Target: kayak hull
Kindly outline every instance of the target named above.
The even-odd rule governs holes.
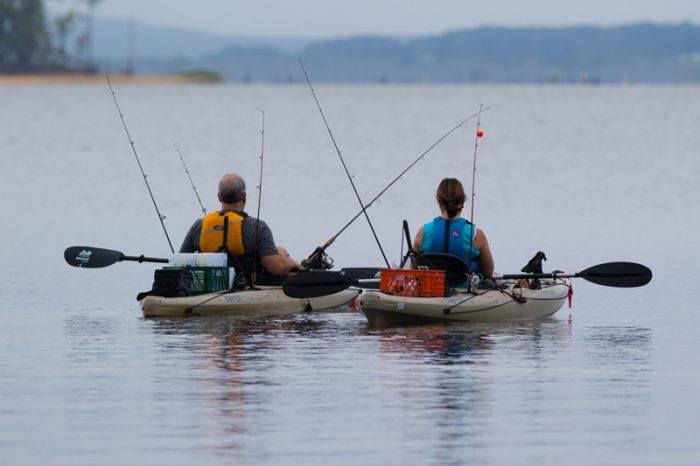
[[[260,287],[255,290],[243,290],[232,293],[215,293],[185,297],[168,297],[148,296],[141,300],[140,304],[144,317],[177,317],[234,315],[243,317],[248,316],[278,316],[307,311],[338,308],[350,302],[361,293],[359,289],[348,289],[331,295],[306,299],[288,298],[283,292],[281,287]]]
[[[397,296],[377,291],[366,291],[357,301],[357,306],[371,325],[394,325],[441,322],[476,322],[533,320],[553,315],[562,307],[567,298],[570,288],[566,281],[542,281],[542,289],[534,290],[509,287],[503,290],[478,290],[477,294],[456,293],[446,297],[436,297],[430,298]]]

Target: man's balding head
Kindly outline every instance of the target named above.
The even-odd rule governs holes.
[[[221,202],[227,204],[233,204],[245,200],[246,187],[243,178],[238,175],[233,173],[228,174],[224,175],[219,184],[218,196]]]

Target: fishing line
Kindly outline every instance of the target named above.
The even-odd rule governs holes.
[[[358,192],[347,167],[330,128],[316,95],[313,87],[310,82],[308,74],[300,58],[299,57],[299,62],[304,73],[305,77],[321,115],[332,141],[338,155],[355,194],[363,212],[378,246],[387,267],[390,268],[389,262],[385,254],[377,235],[369,217],[366,211],[366,208]]]
[[[177,152],[188,177],[194,192],[202,210],[205,215],[208,213],[202,202],[191,176],[187,166],[185,162],[181,152],[177,144],[173,144]]]
[[[364,210],[370,207],[414,166],[446,138],[469,121],[478,116],[483,112],[489,110],[491,107],[486,107],[471,115],[460,122],[455,126],[444,134],[410,164],[367,204],[364,207],[363,211],[359,212],[349,221],[333,236],[322,246],[317,248],[304,262],[310,263],[317,259],[319,255],[323,254],[326,249],[332,245],[339,235],[343,233],[355,220],[361,216]]]
[[[143,168],[135,148],[135,144],[132,139],[125,122],[123,113],[122,113],[116,98],[116,96],[108,76],[106,76],[106,79],[124,128],[141,173],[158,216],[164,232],[172,253],[174,253],[174,249],[166,228],[164,222],[165,216],[161,214],[149,184],[147,180],[147,176],[144,172]]]
[[[262,119],[261,138],[260,168],[260,174],[258,187],[258,201],[256,221],[256,228],[255,245],[253,257],[253,263],[251,275],[251,287],[255,284],[257,277],[257,269],[259,245],[259,235],[260,217],[261,201],[263,177],[264,147],[265,125],[265,114],[263,110],[261,110]]]

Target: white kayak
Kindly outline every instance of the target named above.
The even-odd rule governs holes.
[[[255,290],[248,289],[234,292],[214,293],[185,297],[170,297],[148,296],[141,300],[140,304],[144,317],[174,317],[230,315],[241,316],[277,316],[291,314],[303,311],[307,311],[338,308],[348,303],[360,294],[361,290],[354,288],[348,289],[326,296],[304,299],[287,297],[279,286],[272,287],[261,287]]]
[[[501,290],[477,290],[473,293],[454,293],[444,297],[412,297],[398,296],[378,291],[365,291],[356,302],[358,309],[362,311],[371,325],[388,325],[450,321],[461,321],[478,322],[532,320],[552,315],[560,309],[566,300],[571,287],[565,280],[556,280],[542,280],[541,290],[525,289],[511,285]]]

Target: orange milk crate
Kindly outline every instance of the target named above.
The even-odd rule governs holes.
[[[445,292],[445,270],[421,270],[399,269],[380,269],[380,291],[390,294],[401,296],[414,297],[435,297],[444,296]]]

